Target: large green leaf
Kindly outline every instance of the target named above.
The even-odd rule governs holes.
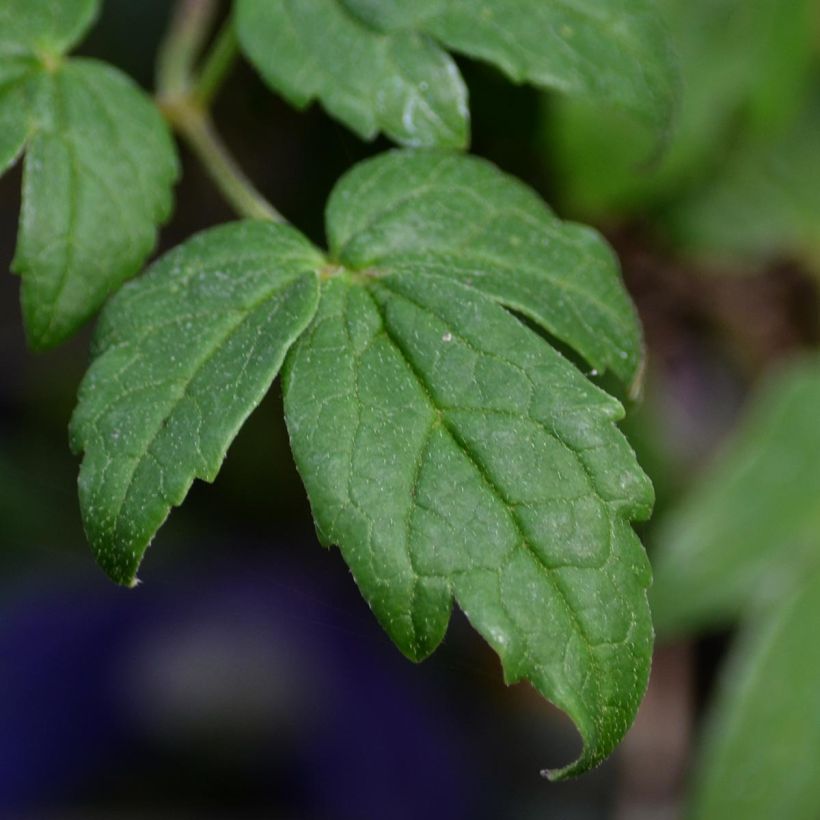
[[[86,526],[102,565],[120,582],[130,583],[149,540],[196,476],[211,480],[238,426],[269,386],[289,345],[311,323],[286,357],[285,403],[295,457],[308,490],[321,540],[339,545],[364,595],[397,645],[411,658],[422,659],[442,640],[454,599],[499,654],[509,682],[526,678],[570,715],[586,742],[581,759],[555,776],[576,774],[601,761],[621,739],[633,718],[646,684],[653,635],[646,596],[650,566],[629,521],[649,515],[653,490],[616,425],[624,409],[504,306],[513,304],[563,340],[605,363],[639,355],[637,327],[611,257],[598,237],[556,220],[533,194],[484,162],[446,153],[403,151],[365,163],[339,184],[328,207],[328,260],[291,229],[254,223],[208,232],[164,258],[146,277],[125,287],[104,310],[96,359],[83,385],[72,428],[75,447],[85,451],[80,488]],[[633,338],[610,338],[595,306],[594,295],[619,311]],[[601,336],[591,349],[586,316]]]
[[[328,111],[368,139],[381,131],[404,145],[464,145],[468,134],[466,94],[459,72],[444,48],[495,64],[513,80],[591,98],[626,110],[657,129],[667,127],[675,93],[675,77],[663,32],[649,0],[587,0],[571,3],[548,0],[485,0],[479,8],[468,0],[238,0],[238,34],[248,56],[269,83],[299,107],[318,98]]]
[[[33,346],[46,347],[62,341],[99,308],[109,293],[137,271],[154,246],[157,224],[167,219],[172,205],[171,188],[177,174],[177,158],[171,137],[157,109],[125,75],[95,60],[63,60],[63,52],[79,39],[93,19],[98,3],[75,0],[66,3],[14,0],[0,10],[0,172],[8,167],[27,146],[23,188],[23,202],[17,251],[13,267],[22,277],[22,299],[28,337]]]
[[[574,719],[586,743],[582,758],[558,776],[581,772],[608,754],[629,726],[645,686],[652,636],[645,595],[650,570],[628,519],[649,514],[652,490],[615,423],[623,410],[503,307],[504,277],[536,294],[563,306],[572,317],[561,327],[569,344],[586,343],[582,324],[566,304],[575,298],[573,274],[597,258],[596,276],[620,288],[609,256],[586,254],[597,240],[555,220],[531,193],[483,162],[455,156],[396,152],[362,165],[339,184],[328,207],[328,234],[333,262],[316,319],[288,357],[285,382],[286,414],[297,464],[306,485],[322,541],[339,545],[363,593],[386,630],[409,657],[420,660],[444,637],[453,598],[501,657],[508,681],[526,678]],[[536,317],[539,307],[518,296],[518,304]],[[594,279],[578,286],[594,293]]]
[[[817,777],[817,762],[820,757],[820,645],[817,639],[817,625],[820,620],[820,576],[810,575],[800,591],[787,596],[775,615],[748,627],[724,677],[720,694],[712,709],[695,775],[688,817],[692,820],[723,820],[728,817],[758,820],[780,817],[792,820],[813,820],[820,815],[820,781]]]
[[[653,631],[645,593],[651,575],[643,550],[627,522],[647,515],[652,503],[651,488],[614,423],[623,413],[618,403],[594,387],[560,355],[488,297],[465,285],[421,272],[386,275],[342,273],[325,285],[321,306],[311,328],[289,356],[284,386],[286,413],[295,459],[308,491],[318,531],[326,544],[338,544],[361,590],[385,629],[407,656],[418,661],[428,655],[444,637],[454,599],[499,655],[509,683],[525,678],[573,718],[586,744],[581,759],[555,776],[575,775],[600,762],[618,743],[632,721],[647,680]]]
[[[388,272],[414,271],[447,275],[490,295],[509,308],[521,312],[577,351],[598,371],[611,370],[626,384],[637,378],[643,355],[640,324],[621,280],[617,260],[600,236],[588,228],[560,221],[534,192],[482,160],[424,152],[409,154],[396,151],[362,164],[343,179],[331,198],[328,210],[328,233],[332,251],[343,264],[360,269],[375,267]]]
[[[762,599],[776,599],[817,560],[820,546],[820,471],[817,464],[820,442],[818,411],[820,407],[820,361],[815,356],[797,364],[762,388],[732,441],[682,505],[661,526],[657,536],[658,550],[653,554],[656,579],[652,597],[656,628],[669,634],[722,625],[741,614],[746,607],[759,605]]]
[[[81,386],[78,406],[72,421],[73,448],[84,453],[79,483],[84,522],[99,562],[116,581],[130,585],[150,540],[173,507],[181,503],[195,477],[212,481],[239,427],[268,390],[279,369],[286,350],[311,319],[318,299],[317,270],[323,261],[317,251],[292,228],[254,222],[228,225],[199,235],[157,262],[145,276],[123,288],[105,309],[95,339],[95,360]]]

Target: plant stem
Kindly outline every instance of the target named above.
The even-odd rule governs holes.
[[[237,46],[230,20],[222,29],[204,63],[201,73],[196,77],[195,67],[209,35],[218,8],[216,0],[178,0],[169,30],[160,50],[157,73],[157,103],[167,121],[189,146],[229,204],[242,217],[285,223],[284,217],[257,191],[224,144],[215,129],[208,110],[211,102],[231,67],[237,53]]]
[[[195,84],[194,95],[197,102],[202,108],[207,110],[224,82],[234,63],[238,54],[238,44],[232,20],[229,18],[223,26],[201,68]]]
[[[194,66],[209,35],[218,9],[216,0],[179,0],[173,12],[169,29],[159,51],[157,66],[157,86],[162,97],[172,97],[188,93]]]
[[[207,112],[198,106],[189,102],[182,102],[169,109],[166,105],[165,112],[170,122],[198,158],[226,200],[238,215],[249,218],[285,223],[285,219],[255,188],[223,143],[215,129]]]

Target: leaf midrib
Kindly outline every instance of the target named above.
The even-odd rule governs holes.
[[[447,417],[447,408],[439,407],[434,398],[432,388],[422,371],[417,368],[402,341],[391,329],[386,313],[373,294],[370,287],[364,288],[380,318],[385,335],[404,361],[420,387],[434,413],[439,417],[442,429],[446,430],[455,443],[472,465],[494,496],[500,500],[508,514],[519,538],[520,543],[534,559],[565,608],[578,633],[589,653],[590,661],[600,673],[600,666],[593,650],[595,646],[559,584],[553,576],[553,570],[542,562],[537,553],[532,547],[515,510],[476,454],[470,450],[468,443],[464,441]],[[404,294],[399,294],[383,282],[380,286],[389,290],[394,297],[402,298],[424,311],[430,312],[429,307],[416,303]]]
[[[196,362],[184,381],[182,388],[170,406],[160,419],[143,448],[143,454],[134,459],[126,481],[126,485],[109,528],[110,533],[115,533],[133,485],[136,473],[158,438],[160,433],[188,394],[190,386],[224,345],[241,327],[248,318],[267,302],[286,291],[303,277],[313,272],[306,271],[295,275],[284,283],[278,283],[261,297],[243,310],[237,321],[230,324],[225,332],[209,347],[205,351],[205,355]]]

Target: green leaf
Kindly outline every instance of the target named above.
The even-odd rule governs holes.
[[[239,0],[237,7],[238,34],[244,50],[270,86],[282,93],[291,103],[301,108],[318,98],[330,113],[368,140],[382,132],[404,145],[464,147],[468,139],[467,92],[454,61],[428,38],[414,31],[404,31],[388,36],[377,33],[351,15],[338,0]]]
[[[370,20],[390,31],[413,23],[452,51],[494,64],[515,82],[526,82],[572,96],[587,97],[627,111],[655,127],[667,127],[677,89],[675,73],[666,35],[652,3],[647,0],[582,0],[569,3],[552,0],[485,0],[479,8],[470,0],[343,0],[346,6],[363,10],[386,7],[392,10],[379,19],[371,12]]]
[[[820,403],[820,360],[815,356],[796,364],[761,389],[729,445],[695,487],[689,498],[662,523],[656,539],[659,548],[654,554],[655,581],[652,597],[656,628],[671,635],[726,624],[751,606],[759,606],[764,599],[775,599],[816,561],[820,523],[820,472],[817,468],[817,454],[820,450],[820,426],[817,422]]]
[[[781,817],[791,820],[813,820],[820,815],[820,782],[817,777],[817,762],[820,757],[820,645],[817,639],[817,625],[820,620],[820,579],[815,572],[798,593],[791,593],[775,615],[753,625],[743,634],[723,680],[719,698],[713,706],[696,772],[688,817],[692,820],[723,820],[728,817],[759,820]]]
[[[793,121],[803,104],[813,68],[815,0],[661,0],[656,7],[668,26],[668,37],[679,57],[683,88],[672,137],[665,155],[653,164],[646,161],[650,145],[633,123],[574,98],[561,100],[548,108],[545,122],[546,138],[554,152],[564,198],[572,212],[588,218],[609,218],[650,209],[663,209],[677,196],[720,176],[736,141],[776,136]]]
[[[6,70],[0,77],[0,176],[14,164],[24,149],[31,127],[26,117],[20,115],[28,105],[30,68],[25,62],[20,62],[13,72],[10,66],[6,66]],[[4,69],[0,63],[0,72]]]
[[[316,250],[293,229],[277,225],[250,222],[229,225],[203,233],[162,258],[146,275],[123,288],[104,310],[95,340],[95,360],[82,384],[71,430],[74,449],[85,453],[79,478],[80,498],[86,530],[101,565],[118,583],[131,584],[151,538],[174,506],[182,502],[194,478],[213,481],[230,444],[244,420],[267,392],[288,348],[312,318],[318,298],[317,270],[323,260]]]
[[[54,65],[65,52],[78,41],[92,23],[98,11],[99,0],[67,0],[57,3],[52,0],[5,0],[0,9],[0,175],[16,160],[22,151],[34,125],[30,110],[36,89],[32,79],[40,75],[45,63]]]
[[[716,267],[744,273],[753,272],[784,258],[798,259],[820,273],[820,160],[817,147],[820,130],[820,92],[811,107],[786,133],[776,139],[754,139],[737,146],[728,157],[720,174],[682,199],[665,221],[680,248]]]
[[[61,56],[71,49],[82,37],[97,16],[101,0],[4,0],[0,12],[0,63],[10,57],[28,56],[34,58]]]
[[[171,189],[179,170],[171,136],[154,104],[125,75],[102,63],[88,60],[63,60],[63,55],[84,33],[97,13],[98,3],[81,0],[57,3],[44,0],[11,0],[0,12],[0,172],[6,170],[27,147],[23,187],[23,203],[14,270],[22,276],[22,301],[28,339],[34,347],[49,347],[65,339],[98,309],[109,293],[137,271],[156,243],[156,226],[169,216],[172,205]]]
[[[562,325],[552,314],[590,309],[567,284],[579,277],[581,292],[624,295],[615,269],[599,238],[557,221],[531,193],[484,162],[446,153],[402,151],[368,162],[340,182],[328,206],[329,261],[292,229],[260,223],[233,225],[203,234],[159,261],[145,277],[125,287],[104,311],[93,365],[83,384],[71,431],[75,448],[85,452],[79,486],[85,523],[101,564],[115,579],[130,584],[150,539],[196,477],[212,480],[238,427],[268,389],[290,345],[286,360],[285,405],[295,458],[308,490],[321,541],[339,545],[366,599],[403,652],[420,660],[442,640],[454,600],[499,653],[508,682],[526,678],[571,716],[586,746],[579,760],[553,776],[575,775],[604,759],[630,725],[646,685],[653,637],[646,592],[651,576],[646,556],[629,522],[649,515],[653,491],[617,425],[624,409],[508,309],[504,278],[530,283],[516,295],[523,311],[538,318],[550,294],[562,309],[546,315],[570,346],[587,344],[580,315]],[[478,208],[492,198],[495,210],[485,214]],[[516,265],[499,267],[508,251]]]
[[[328,205],[328,231],[331,248],[343,264],[360,269],[374,267],[391,272],[414,271],[447,275],[491,296],[505,306],[522,313],[563,342],[576,349],[597,371],[611,370],[626,384],[639,376],[643,355],[640,325],[631,301],[623,286],[616,258],[601,237],[589,228],[560,221],[533,191],[482,160],[429,152],[408,153],[396,151],[359,165],[340,182]]]
[[[647,515],[652,503],[651,488],[614,423],[623,415],[619,404],[589,383],[573,366],[497,304],[475,290],[445,278],[418,272],[380,276],[342,274],[325,285],[321,305],[311,328],[289,356],[284,385],[286,416],[296,462],[307,488],[322,541],[339,545],[361,590],[385,629],[408,657],[419,661],[444,638],[453,598],[501,657],[508,683],[525,678],[573,718],[586,744],[581,759],[555,776],[575,775],[600,762],[617,744],[632,721],[646,684],[653,634],[645,593],[651,575],[643,550],[627,522]]]
[[[462,146],[468,137],[466,95],[457,68],[444,48],[494,64],[514,80],[585,97],[622,108],[658,130],[667,127],[677,86],[664,33],[648,0],[587,0],[582,3],[561,3],[542,0],[485,0],[481,6],[462,0],[238,0],[238,32],[245,51],[269,84],[300,107],[318,98],[329,111],[367,139],[381,130],[400,143],[417,146]]]
[[[307,488],[321,541],[339,545],[365,598],[400,649],[416,661],[430,654],[445,634],[453,599],[499,654],[508,682],[526,678],[574,719],[586,744],[580,760],[554,776],[577,774],[601,761],[621,739],[633,718],[646,684],[652,637],[645,590],[651,578],[646,557],[628,521],[649,515],[652,489],[615,424],[624,411],[541,338],[484,292],[479,273],[466,279],[473,242],[488,230],[480,203],[493,201],[495,219],[536,245],[561,244],[563,230],[572,238],[576,229],[559,225],[529,193],[484,163],[458,156],[398,152],[362,165],[338,186],[328,207],[328,234],[334,262],[313,324],[287,357],[284,385],[286,415],[296,462]],[[584,242],[539,260],[545,265],[584,259]],[[499,257],[511,246],[497,237]],[[509,278],[536,274],[511,268]],[[422,242],[420,255],[402,254]],[[404,179],[407,198],[396,197]]]
[[[34,81],[33,124],[25,164],[20,230],[13,269],[22,276],[22,302],[29,340],[35,347],[46,347],[61,342],[96,311],[110,293],[139,269],[156,242],[156,225],[168,218],[172,205],[171,187],[177,176],[176,153],[169,133],[155,107],[124,74],[100,62],[79,59],[65,62],[56,73],[44,73]]]

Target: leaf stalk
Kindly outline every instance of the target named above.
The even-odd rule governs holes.
[[[282,223],[287,221],[254,186],[222,140],[213,124],[209,109],[238,55],[238,46],[230,19],[224,24],[211,49],[202,62],[202,68],[198,73],[196,67],[212,28],[219,7],[215,0],[178,0],[167,35],[160,49],[157,70],[157,103],[166,120],[196,156],[225,199],[239,216]]]

